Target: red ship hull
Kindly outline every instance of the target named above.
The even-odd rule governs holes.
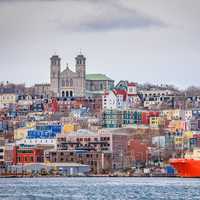
[[[184,159],[172,159],[170,160],[170,164],[175,168],[177,172],[180,177],[200,177],[200,160],[188,159],[182,158]]]

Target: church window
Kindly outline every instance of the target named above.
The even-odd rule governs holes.
[[[70,91],[70,97],[73,97],[73,91]]]
[[[67,79],[66,81],[66,85],[68,88],[69,84],[69,81]]]
[[[62,81],[62,85],[64,88],[65,84],[65,81],[63,79]]]
[[[73,79],[70,79],[70,86],[73,86]]]
[[[69,93],[70,92],[66,91],[66,97],[69,97]]]

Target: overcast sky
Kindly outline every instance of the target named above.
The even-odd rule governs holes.
[[[159,84],[173,84],[181,88],[191,85],[195,85],[200,86],[200,0],[80,0],[0,0],[0,81],[7,81],[31,85],[35,83],[42,83],[49,82],[50,65],[49,60],[50,56],[56,52],[62,58],[62,69],[66,68],[66,62],[74,70],[74,57],[79,53],[80,49],[87,59],[87,73],[103,73],[117,81],[121,79],[142,83],[149,82]]]

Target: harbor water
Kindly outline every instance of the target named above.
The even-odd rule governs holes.
[[[81,178],[73,178],[0,178],[0,199],[3,200],[62,200],[112,200],[147,199],[148,200],[168,199],[166,200],[175,199],[185,199],[190,200],[200,199],[200,179],[192,179],[170,178],[113,178],[105,177],[95,178],[97,177],[89,178],[85,177]]]

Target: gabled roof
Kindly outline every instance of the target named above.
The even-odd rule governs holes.
[[[127,95],[127,92],[124,90],[119,89],[112,91],[117,95]]]
[[[65,75],[70,76],[76,76],[77,75],[75,71],[74,73],[67,65],[66,69],[61,72],[61,78],[64,74],[65,77]]]
[[[91,80],[96,81],[94,80],[99,81],[97,80],[102,81],[107,81],[105,80],[114,81],[112,79],[103,74],[87,74],[86,76],[86,80]]]
[[[117,90],[113,90],[114,94],[117,96],[118,95],[122,95],[123,97],[124,102],[125,101],[127,96],[127,91],[126,90],[116,89]]]
[[[122,89],[126,89],[127,91],[127,87],[130,86],[137,86],[137,83],[133,82],[123,81],[121,80],[115,87],[115,88]]]

